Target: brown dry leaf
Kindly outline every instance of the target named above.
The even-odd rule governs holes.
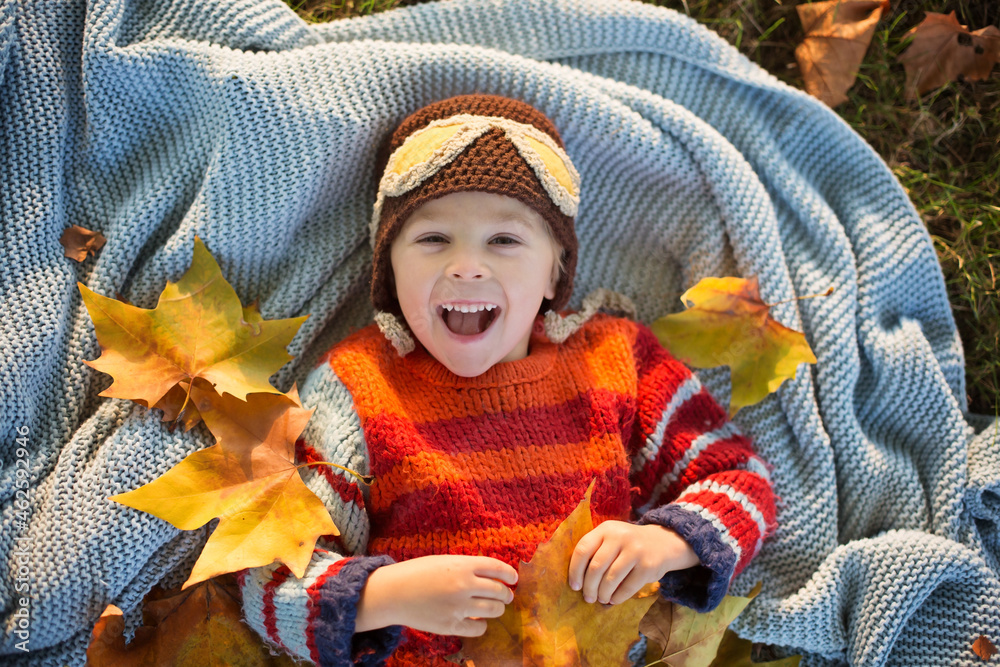
[[[64,247],[64,256],[81,263],[88,254],[93,255],[105,245],[106,239],[101,233],[92,231],[77,225],[73,225],[64,230],[59,240],[60,244]]]
[[[989,661],[993,655],[997,653],[997,649],[987,637],[980,635],[973,643],[972,648],[976,655],[985,661]]]
[[[748,597],[726,596],[715,609],[707,613],[699,613],[689,608],[659,597],[639,625],[640,630],[649,640],[646,658],[647,663],[675,667],[708,667],[716,657],[724,631],[760,591],[761,583],[757,583]]]
[[[184,588],[217,575],[269,564],[277,560],[287,565],[296,577],[303,576],[319,536],[340,534],[321,500],[304,485],[294,462],[294,444],[312,413],[299,407],[295,386],[289,394],[251,394],[243,407],[237,399],[192,389],[207,424],[217,438],[217,445],[194,452],[155,480],[133,491],[112,496],[111,500],[157,516],[184,530],[198,529],[216,517],[220,519],[193,568]]]
[[[179,665],[205,667],[294,667],[294,661],[286,655],[273,656],[258,635],[243,622],[238,589],[234,577],[224,575],[183,591],[162,592],[155,588],[145,599],[143,605],[143,626],[136,629],[134,640],[126,645],[123,634],[124,622],[121,610],[110,604],[95,625],[87,652],[87,665],[91,667],[154,667]]]
[[[763,662],[752,662],[752,655],[753,642],[742,639],[731,630],[726,629],[716,656],[709,667],[752,667],[756,665],[764,667],[797,667],[801,661],[801,656],[792,656],[773,661]]]
[[[689,306],[687,310],[660,318],[651,324],[651,328],[663,346],[677,358],[697,368],[710,368],[723,365],[730,365],[732,389],[729,411],[730,417],[742,407],[755,404],[777,389],[787,378],[794,378],[799,364],[817,361],[803,334],[785,327],[772,318],[769,313],[770,306],[761,300],[756,276],[749,279],[728,277],[724,278],[704,278],[680,297]]]
[[[906,34],[914,39],[907,49],[899,56],[899,61],[905,66],[907,95],[911,98],[956,80],[961,76],[970,81],[986,79],[995,65],[1000,59],[1000,30],[995,25],[971,32],[963,25],[959,24],[954,11],[947,15],[927,11],[925,19]]]
[[[855,82],[857,73],[874,34],[875,28],[884,11],[889,8],[889,0],[831,0],[798,5],[796,9],[799,15],[805,35],[802,42],[794,52],[803,77],[806,91],[829,106],[834,107],[848,100],[846,93]]]
[[[657,587],[647,587],[635,597],[618,605],[591,604],[584,601],[582,592],[570,590],[567,580],[570,559],[575,545],[583,535],[593,529],[590,507],[591,484],[583,501],[558,528],[549,541],[540,545],[529,563],[522,563],[514,598],[500,618],[488,620],[486,633],[480,637],[464,639],[462,651],[451,659],[462,664],[477,667],[525,667],[543,665],[554,667],[628,665],[627,654],[630,645],[638,639],[639,621],[658,596],[653,594]]]
[[[154,310],[141,309],[97,294],[78,283],[102,349],[102,356],[85,364],[113,376],[115,382],[99,396],[129,399],[147,407],[158,407],[164,410],[164,419],[176,418],[189,400],[175,389],[183,382],[185,389],[197,378],[205,379],[220,395],[224,392],[243,400],[248,393],[281,393],[269,383],[269,377],[291,359],[285,349],[307,316],[278,320],[263,321],[254,307],[243,308],[234,290],[222,276],[220,268],[201,241],[196,236],[191,266],[177,283],[167,283]],[[199,418],[194,414],[185,416],[185,427],[190,428]]]

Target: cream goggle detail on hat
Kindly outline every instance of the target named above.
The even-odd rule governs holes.
[[[403,195],[418,186],[456,158],[473,142],[492,128],[501,129],[533,171],[554,204],[568,217],[575,217],[578,209],[580,177],[565,151],[546,133],[529,124],[520,123],[504,117],[461,114],[436,120],[410,135],[390,156],[380,183],[370,227],[370,241],[374,249],[384,198]]]

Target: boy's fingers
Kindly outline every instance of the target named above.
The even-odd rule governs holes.
[[[597,600],[604,604],[610,603],[612,597],[626,578],[633,570],[628,563],[623,563],[620,556],[609,565],[600,581],[597,592]]]
[[[633,597],[647,582],[642,580],[638,573],[637,569],[633,569],[618,586],[611,596],[609,601],[613,604],[619,604]]]
[[[472,593],[473,597],[494,601],[498,601],[504,604],[509,604],[513,599],[514,593],[507,585],[495,579],[489,578],[480,578],[478,585]]]
[[[497,559],[488,557],[481,557],[480,561],[477,565],[474,571],[477,576],[495,579],[510,585],[516,584],[518,579],[517,571],[513,567],[506,563]]]
[[[583,536],[578,542],[572,553],[568,573],[568,584],[572,590],[582,590],[584,575],[593,556],[602,543],[601,535],[595,531],[591,531]]]
[[[487,628],[487,621],[475,618],[466,618],[457,624],[449,634],[466,637],[475,637],[483,635]]]
[[[584,576],[582,591],[585,602],[591,603],[597,601],[598,590],[607,570],[617,557],[619,552],[618,545],[607,542],[603,542],[591,559]]]
[[[467,615],[471,618],[496,618],[502,616],[506,608],[505,604],[497,600],[476,599],[472,601],[472,605]]]

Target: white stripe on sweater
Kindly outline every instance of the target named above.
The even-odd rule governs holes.
[[[742,469],[757,475],[767,481],[768,485],[771,485],[771,481],[770,472],[762,459],[755,455],[751,455],[745,463],[739,465],[736,469]]]
[[[665,473],[653,491],[648,502],[639,509],[639,514],[643,514],[657,505],[660,497],[680,476],[685,469],[694,461],[701,452],[714,443],[728,438],[740,432],[732,422],[727,422],[719,428],[713,431],[703,434],[692,440],[684,454],[675,464],[671,470]]]
[[[270,579],[265,575],[278,565],[274,565],[270,568],[251,568],[245,575],[242,590],[243,605],[244,615],[248,624],[262,637],[268,637],[264,624],[263,605],[264,586]]]
[[[739,563],[742,553],[742,549],[735,537],[731,535],[726,527],[718,517],[712,512],[698,504],[685,502],[676,502],[674,505],[696,514],[710,523],[717,531],[722,542],[732,550],[735,554],[734,567]]]
[[[756,553],[767,530],[767,524],[761,512],[749,497],[742,492],[727,484],[723,484],[710,480],[703,480],[686,488],[681,495],[680,499],[699,493],[705,490],[724,495],[734,502],[740,505],[743,509],[755,522],[758,528],[758,535],[757,544],[754,549],[754,553]]]
[[[658,454],[663,441],[665,430],[681,405],[700,392],[702,388],[700,381],[693,374],[678,387],[662,414],[652,434],[646,438],[646,443],[634,457],[631,470],[632,474],[638,473],[647,463],[654,460]]]

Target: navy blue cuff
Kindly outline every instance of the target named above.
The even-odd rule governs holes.
[[[638,524],[655,524],[675,531],[688,543],[700,559],[701,564],[687,569],[669,572],[660,580],[660,592],[665,598],[703,613],[714,609],[727,593],[736,566],[736,554],[722,540],[718,530],[707,520],[695,513],[675,505],[668,504],[649,511],[639,519]]]
[[[321,667],[344,667],[355,665],[374,667],[381,664],[391,655],[401,640],[402,626],[394,626],[355,634],[357,611],[361,593],[371,572],[379,567],[393,563],[389,556],[350,557],[336,575],[328,578],[319,591],[319,615],[315,622],[314,637]]]

